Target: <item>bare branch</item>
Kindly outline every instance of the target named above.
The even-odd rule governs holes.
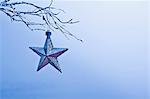
[[[21,1],[23,2],[9,2],[12,0],[1,0],[0,3],[0,11],[1,11],[7,15],[11,20],[12,21],[21,22],[25,24],[31,31],[37,30],[38,31],[46,31],[48,27],[51,31],[57,30],[64,34],[64,36],[68,38],[67,34],[68,35],[71,36],[78,40],[82,42],[82,40],[78,38],[67,30],[64,25],[77,23],[80,21],[73,21],[73,19],[69,19],[68,21],[63,21],[57,16],[61,13],[65,13],[64,10],[55,8],[56,7],[52,7],[53,0],[51,0],[49,6],[45,7],[41,7],[35,4],[27,2]],[[26,11],[24,10],[26,9],[17,9],[18,7],[22,7],[20,8],[26,7],[26,8],[30,7],[30,10]],[[38,22],[33,20],[34,19],[38,19]],[[32,20],[31,18],[32,16]]]

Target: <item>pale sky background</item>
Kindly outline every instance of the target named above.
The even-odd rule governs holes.
[[[67,40],[61,33],[57,32],[52,34],[52,40],[55,47],[65,47],[69,48],[68,52],[59,57],[59,62],[63,71],[62,75],[55,69],[50,65],[49,65],[44,68],[39,72],[36,72],[37,67],[39,60],[39,56],[32,52],[28,47],[31,46],[43,46],[45,39],[45,34],[41,32],[31,32],[24,24],[18,23],[12,23],[8,17],[2,13],[0,13],[1,18],[0,23],[0,30],[1,38],[0,44],[1,49],[0,53],[1,67],[1,87],[1,98],[4,99],[74,99],[148,99],[149,77],[148,71],[149,61],[149,34],[148,30],[150,29],[148,23],[149,21],[148,16],[150,15],[148,12],[149,7],[148,2],[138,1],[127,2],[109,1],[105,2],[99,1],[58,1],[53,4],[58,8],[64,9],[66,12],[66,16],[74,18],[76,20],[80,20],[80,23],[70,26],[69,29],[71,31],[80,38],[84,39],[84,43],[80,43],[80,42],[74,39]],[[45,2],[38,2],[44,5]]]

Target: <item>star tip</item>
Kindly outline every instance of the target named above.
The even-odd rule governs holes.
[[[59,70],[60,73],[63,73],[61,72],[63,71]]]
[[[38,72],[40,69],[35,70]]]
[[[32,49],[32,47],[28,47],[31,49]]]
[[[66,48],[66,51],[70,49]]]

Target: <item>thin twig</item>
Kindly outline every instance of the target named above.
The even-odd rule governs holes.
[[[1,11],[7,15],[12,21],[22,22],[23,23],[32,31],[36,30],[41,31],[46,31],[48,27],[51,31],[58,30],[62,33],[64,34],[64,36],[68,38],[67,34],[68,35],[71,36],[78,40],[82,42],[82,40],[78,38],[67,30],[64,25],[77,23],[80,21],[73,21],[73,19],[71,19],[67,21],[62,21],[58,16],[61,12],[65,13],[65,11],[61,9],[58,9],[54,7],[52,7],[53,0],[51,0],[49,6],[45,7],[41,7],[33,3],[25,2],[24,1],[20,2],[9,2],[12,0],[1,0],[0,3],[0,11]],[[30,11],[20,10],[22,9],[17,10],[18,7],[31,7]],[[27,16],[34,17],[33,19],[38,17],[39,18],[38,21],[40,22],[36,22],[32,20],[29,20],[29,18],[27,18]],[[34,27],[33,29],[33,26],[40,26],[40,28],[38,27],[39,28]]]

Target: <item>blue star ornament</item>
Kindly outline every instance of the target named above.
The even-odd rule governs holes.
[[[51,36],[51,32],[47,31],[46,34],[47,37],[45,43],[44,47],[28,47],[31,49],[41,57],[40,60],[37,71],[38,71],[44,67],[49,63],[60,72],[62,73],[61,68],[60,70],[59,64],[57,58],[59,56],[64,53],[64,52],[68,50],[67,48],[53,48],[53,46],[50,36]]]

